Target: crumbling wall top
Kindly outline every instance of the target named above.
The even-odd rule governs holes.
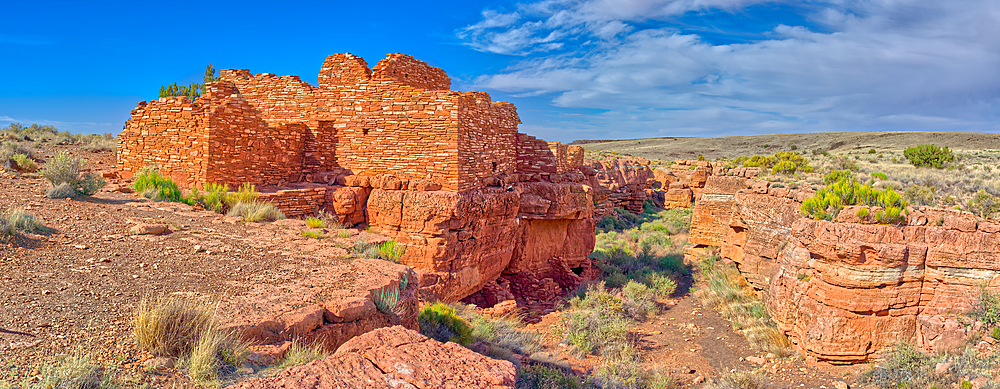
[[[418,88],[432,90],[450,90],[450,79],[443,69],[429,66],[425,61],[417,60],[409,55],[396,53],[388,55],[373,68],[371,78],[377,80],[393,81],[409,85]]]
[[[334,54],[327,57],[322,66],[318,78],[318,85],[324,87],[340,87],[354,85],[364,81],[368,81],[371,77],[371,73],[365,60],[360,57],[346,52],[346,54]]]

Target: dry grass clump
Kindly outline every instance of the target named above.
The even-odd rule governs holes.
[[[242,217],[245,222],[274,221],[284,219],[285,215],[270,203],[257,201],[245,202],[242,201],[235,204],[227,214],[227,216],[234,217]]]
[[[0,243],[9,241],[13,237],[22,233],[43,233],[49,231],[36,217],[19,208],[9,210],[0,209]]]
[[[294,339],[285,354],[285,356],[280,365],[277,366],[277,369],[282,370],[291,367],[304,365],[314,360],[327,358],[332,354],[325,349],[322,344],[316,343],[308,345]]]
[[[771,352],[777,355],[788,355],[791,344],[787,337],[781,332],[771,320],[763,303],[739,272],[734,266],[720,263],[717,257],[710,257],[703,259],[700,266],[705,285],[697,290],[695,294],[705,305],[718,311],[727,319],[732,322],[734,329],[740,329],[754,348]]]
[[[197,342],[202,333],[214,325],[214,305],[189,299],[162,296],[155,299],[144,299],[140,301],[133,317],[134,333],[138,346],[157,356],[180,357],[189,353]]]
[[[134,334],[138,346],[155,355],[179,358],[180,365],[185,367],[189,376],[201,385],[216,386],[227,368],[236,367],[248,354],[248,345],[235,334],[220,328],[220,324],[215,315],[215,308],[212,304],[183,298],[161,296],[155,299],[142,299],[133,314]]]
[[[768,382],[761,371],[756,370],[752,371],[732,371],[724,373],[714,382],[706,386],[706,389],[762,389],[768,387]]]
[[[54,364],[46,364],[40,368],[39,381],[34,384],[23,384],[23,388],[42,389],[111,389],[120,387],[118,383],[98,365],[92,362],[92,358],[87,355],[75,355],[61,358]]]

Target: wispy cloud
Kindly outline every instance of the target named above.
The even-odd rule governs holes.
[[[0,123],[8,124],[13,123],[19,123],[26,126],[31,124],[48,125],[54,126],[61,130],[77,133],[92,133],[95,131],[102,131],[112,126],[115,126],[115,123],[107,122],[71,122],[41,119],[19,118],[15,118],[5,115],[0,115]]]
[[[544,1],[521,5],[513,12],[484,11],[484,19],[456,33],[473,49],[524,57],[500,73],[481,76],[472,83],[477,87],[523,95],[550,96],[555,107],[607,109],[590,117],[591,122],[583,126],[579,120],[538,124],[538,128],[602,128],[609,132],[627,126],[620,137],[748,132],[834,131],[866,129],[895,129],[1000,131],[1000,13],[1000,3],[990,0],[886,0],[816,3],[796,20],[808,20],[800,25],[789,21],[768,31],[765,38],[752,43],[717,45],[696,34],[679,30],[672,21],[680,15],[736,12],[762,2],[746,0],[610,1]]]

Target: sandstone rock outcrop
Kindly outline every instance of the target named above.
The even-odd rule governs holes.
[[[229,387],[235,389],[258,389],[281,388],[291,389],[348,388],[416,388],[420,389],[441,388],[514,388],[516,370],[511,362],[487,358],[452,342],[443,344],[400,326],[374,330],[354,338],[340,346],[333,356],[301,366],[290,368],[272,377],[251,379]]]
[[[812,359],[837,363],[863,362],[900,340],[912,341],[930,352],[958,346],[975,329],[959,322],[955,315],[967,311],[981,286],[1000,286],[1000,265],[995,259],[1000,249],[1000,238],[996,224],[976,219],[971,213],[945,210],[923,209],[910,211],[907,226],[897,226],[811,220],[800,215],[797,208],[812,192],[769,186],[761,181],[749,182],[737,177],[711,177],[695,209],[689,253],[697,253],[699,247],[717,246],[721,256],[735,262],[749,283],[765,293],[769,312],[781,330],[788,334],[798,349]]]

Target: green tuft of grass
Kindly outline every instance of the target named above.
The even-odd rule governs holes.
[[[302,236],[315,239],[320,239],[324,237],[321,232],[313,231],[302,231],[301,234]]]
[[[453,342],[464,345],[472,343],[474,339],[472,335],[473,331],[465,320],[458,316],[455,309],[439,301],[432,304],[427,305],[420,309],[418,317],[420,332],[426,336],[442,342]]]
[[[391,239],[378,245],[376,251],[378,257],[392,262],[399,263],[402,256],[405,252],[405,246]]]
[[[306,223],[308,227],[313,228],[326,228],[326,223],[323,219],[316,217],[310,217],[306,219]]]

